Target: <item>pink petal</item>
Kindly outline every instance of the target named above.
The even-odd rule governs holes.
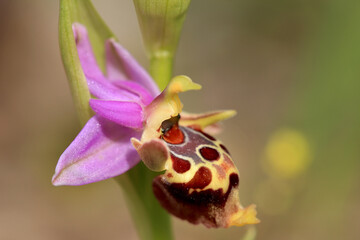
[[[140,96],[134,92],[127,89],[122,89],[116,86],[112,83],[104,78],[87,78],[87,81],[90,93],[94,96],[101,99],[111,99],[121,101],[140,101]]]
[[[114,81],[113,84],[122,89],[125,90],[129,91],[137,95],[141,100],[144,105],[147,105],[151,103],[154,98],[146,89],[139,84],[135,82],[127,81],[123,81],[119,80],[121,81]]]
[[[132,128],[139,128],[139,129],[143,127],[143,109],[138,103],[132,102],[115,101],[109,100],[104,100],[90,99],[90,106],[96,113],[105,118],[120,125]]]
[[[86,77],[90,93],[98,98],[107,99],[112,99],[122,101],[134,100],[138,100],[139,96],[135,93],[126,89],[120,89],[112,84],[108,79],[106,79],[98,65],[95,58],[88,35],[86,28],[82,25],[78,23],[73,23],[73,30],[75,38],[78,54],[85,77]]]
[[[78,23],[74,23],[72,27],[73,27],[73,30],[77,48],[78,54],[81,64],[84,73],[86,77],[95,78],[95,79],[104,76],[96,61],[91,45],[86,28],[82,25]]]
[[[140,160],[136,150],[131,146],[130,137],[140,137],[141,133],[129,128],[124,127],[111,122],[98,116],[93,116],[88,122],[75,139],[61,156],[56,167],[52,182],[55,186],[64,185],[81,185],[99,181],[119,175],[125,172],[137,164]]]
[[[150,92],[152,96],[157,96],[160,92],[157,86],[153,80],[147,72],[133,57],[128,51],[119,44],[112,39],[111,39],[106,42],[105,46],[107,65],[107,75],[109,79],[117,79],[121,80],[125,79],[134,81],[140,84],[146,88]]]

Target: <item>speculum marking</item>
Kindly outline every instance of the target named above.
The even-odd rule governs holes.
[[[200,149],[200,153],[201,155],[205,160],[212,161],[218,160],[220,155],[216,149],[208,147],[203,147]]]

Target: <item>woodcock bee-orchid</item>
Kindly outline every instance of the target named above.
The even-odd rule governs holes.
[[[153,191],[162,206],[171,214],[195,224],[201,223],[208,227],[216,228],[258,223],[256,216],[255,204],[243,209],[240,203],[238,194],[239,178],[239,173],[232,160],[230,153],[222,143],[207,133],[205,128],[213,125],[220,120],[233,116],[235,111],[221,111],[197,115],[185,113],[181,115],[182,105],[178,97],[179,92],[200,88],[200,86],[194,83],[188,77],[180,76],[173,79],[166,90],[149,105],[147,111],[147,120],[141,141],[133,138],[132,143],[137,150],[143,162],[153,171],[166,171],[153,180]]]

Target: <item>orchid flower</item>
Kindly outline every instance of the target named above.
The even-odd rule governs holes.
[[[212,126],[219,121],[235,115],[235,111],[230,110],[207,113],[195,115],[195,114],[182,113],[182,106],[178,93],[190,90],[199,90],[201,86],[193,82],[187,76],[178,76],[171,80],[167,88],[146,107],[145,111],[146,121],[141,140],[134,138],[130,139],[145,165],[153,171],[166,171],[163,175],[156,177],[153,181],[153,191],[162,206],[172,214],[194,224],[203,224],[207,227],[214,228],[246,225],[260,222],[256,217],[255,204],[243,209],[239,199],[238,187],[239,181],[239,173],[231,158],[230,153],[222,143],[207,133],[207,127]]]
[[[238,193],[239,173],[232,161],[230,154],[220,142],[208,134],[207,129],[214,129],[218,121],[231,117],[236,113],[230,110],[195,114],[184,113],[178,94],[190,90],[197,90],[202,87],[185,76],[175,76],[161,94],[150,76],[134,59],[130,54],[113,39],[106,40],[106,76],[102,72],[96,62],[86,30],[81,24],[74,24],[73,29],[80,62],[87,81],[90,93],[95,97],[88,102],[96,114],[87,123],[75,139],[60,157],[53,178],[53,185],[80,185],[99,181],[122,174],[137,164],[141,159],[151,171],[166,171],[163,175],[156,177],[153,182],[154,193],[162,206],[172,214],[195,224],[201,223],[208,227],[226,227],[257,223],[255,205],[243,208],[239,201]]]
[[[103,180],[122,174],[137,164],[140,160],[136,150],[131,146],[130,138],[140,136],[142,132],[143,112],[144,107],[152,101],[159,91],[156,85],[148,74],[136,61],[132,56],[113,39],[109,39],[106,43],[106,64],[107,75],[105,76],[97,65],[85,27],[75,22],[73,29],[80,62],[87,81],[90,93],[98,99],[91,99],[89,103],[96,115],[89,120],[75,139],[60,157],[52,181],[54,185],[81,185]]]

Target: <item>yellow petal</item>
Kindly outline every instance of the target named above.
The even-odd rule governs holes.
[[[181,75],[173,78],[169,84],[168,89],[166,92],[166,95],[169,96],[183,92],[191,90],[199,90],[201,89],[201,85],[194,83],[189,77],[182,75]]]
[[[260,222],[260,220],[256,218],[257,211],[256,210],[256,206],[253,204],[251,204],[251,205],[244,209],[241,209],[238,211],[233,215],[232,216],[229,223],[229,226],[242,226],[248,224],[256,224]]]
[[[206,127],[213,125],[222,120],[223,120],[227,119],[236,115],[236,111],[232,110],[224,110],[220,111],[216,111],[199,114],[195,114],[185,113],[184,112],[181,114],[180,125],[185,126],[191,126],[199,128],[202,130]]]

